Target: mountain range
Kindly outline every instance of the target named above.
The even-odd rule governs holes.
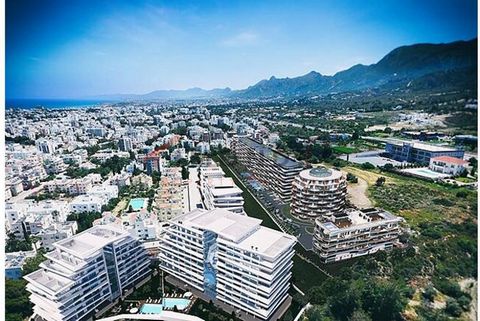
[[[262,80],[254,85],[242,90],[233,90],[229,88],[206,90],[199,88],[193,88],[185,90],[159,90],[141,95],[106,95],[94,98],[117,100],[140,100],[214,98],[226,97],[251,99],[262,98],[289,98],[368,90],[397,90],[401,89],[413,91],[420,90],[465,89],[477,90],[477,38],[469,41],[459,41],[443,44],[417,44],[399,47],[393,50],[375,64],[367,65],[357,64],[348,69],[329,76],[312,71],[305,75],[292,78],[277,78],[273,76],[269,79]]]

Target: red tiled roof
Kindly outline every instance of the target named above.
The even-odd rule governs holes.
[[[462,159],[449,156],[440,156],[432,158],[435,161],[441,161],[447,163],[451,163],[459,165],[464,165],[468,163],[468,162]]]

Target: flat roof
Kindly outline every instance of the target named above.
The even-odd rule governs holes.
[[[97,225],[90,228],[85,231],[68,238],[55,243],[54,246],[79,257],[84,257],[99,250],[105,246],[115,241],[119,238],[129,234],[129,233],[111,225]]]
[[[332,180],[339,179],[343,176],[343,173],[340,171],[332,169],[328,169],[324,167],[316,167],[314,168],[302,170],[299,175],[303,178],[307,180],[324,181],[328,181]]]
[[[240,137],[239,140],[243,143],[252,148],[257,152],[265,157],[270,159],[274,161],[278,165],[285,168],[299,168],[303,167],[302,163],[287,156],[256,141],[249,137]]]
[[[176,223],[199,229],[211,231],[217,234],[221,237],[237,244],[240,248],[267,256],[274,257],[282,252],[296,242],[296,237],[266,227],[260,226],[261,220],[259,219],[237,214],[224,209],[214,209],[209,211],[197,209],[189,213],[175,217],[172,221]]]
[[[394,215],[391,213],[382,209],[372,208],[362,209],[361,210],[353,209],[346,210],[342,216],[337,218],[336,221],[330,221],[322,222],[317,218],[317,224],[330,232],[343,231],[351,229],[357,229],[364,226],[367,227],[386,221],[399,221],[403,218]]]
[[[443,146],[432,145],[419,142],[415,141],[410,141],[394,139],[388,139],[384,142],[395,145],[400,145],[407,144],[412,145],[413,148],[424,150],[432,152],[443,152],[462,151],[453,147]]]

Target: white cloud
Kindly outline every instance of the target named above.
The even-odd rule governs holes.
[[[259,38],[260,38],[258,34],[251,32],[242,32],[238,34],[237,34],[230,38],[226,39],[222,42],[223,45],[231,47],[238,47],[254,45],[254,44],[258,43]]]

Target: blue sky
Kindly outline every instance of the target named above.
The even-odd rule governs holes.
[[[367,64],[375,63],[391,50],[399,46],[422,42],[437,43],[471,39],[477,37],[477,2],[473,0],[434,0],[322,1],[167,1],[7,0],[6,7],[6,98],[69,98],[103,94],[126,93],[144,93],[159,89],[172,89],[230,87],[234,89],[241,89],[273,75],[277,77],[295,77],[313,70],[329,75],[358,63]]]

